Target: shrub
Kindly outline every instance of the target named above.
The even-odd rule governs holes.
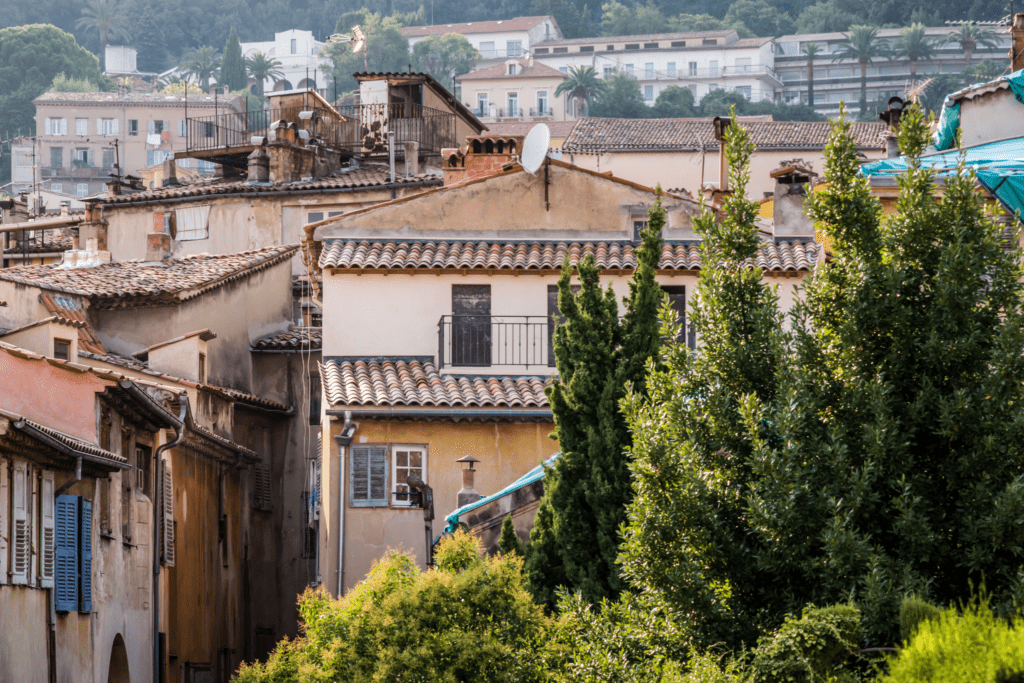
[[[826,681],[850,651],[856,648],[861,638],[860,612],[852,605],[836,605],[822,608],[807,607],[799,620],[790,615],[774,634],[763,638],[752,654],[750,665],[751,672],[750,683],[774,683],[781,681],[796,683],[810,683],[814,681]]]
[[[907,646],[889,661],[889,673],[880,679],[881,683],[1006,683],[1024,680],[1024,622],[1018,617],[1008,620],[995,617],[986,599],[974,601],[961,612],[954,608],[943,611],[938,617],[921,621]]]
[[[909,595],[901,601],[899,615],[901,640],[905,642],[910,640],[918,625],[923,621],[936,618],[943,613],[941,609],[929,603],[916,595]]]

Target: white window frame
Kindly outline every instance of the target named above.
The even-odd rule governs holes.
[[[76,135],[81,136],[88,136],[88,118],[76,118]]]
[[[391,456],[391,479],[390,488],[391,508],[420,508],[419,501],[407,495],[405,500],[399,500],[400,491],[409,491],[408,485],[398,481],[417,469],[408,465],[400,465],[400,454],[419,453],[420,459],[419,476],[427,484],[427,467],[428,449],[425,444],[390,444]]]
[[[655,100],[654,91],[654,85],[645,85],[644,87],[643,98],[645,102],[652,102]]]
[[[507,47],[506,51],[507,57],[521,57],[523,52],[522,40],[509,40],[507,43]]]
[[[0,458],[0,585],[7,584],[8,561],[10,541],[13,537],[9,514],[10,498],[10,484],[8,478],[8,463],[6,459]]]
[[[88,183],[78,183],[76,189],[76,196],[80,198],[87,197],[89,193],[89,187]]]
[[[209,219],[211,204],[175,209],[176,241],[191,241],[209,239]]]
[[[544,116],[549,108],[549,99],[547,90],[540,91],[537,91],[537,108],[540,115]]]
[[[47,117],[45,121],[45,134],[53,136],[63,136],[67,135],[67,118],[55,118]]]
[[[58,192],[62,193],[63,191],[62,187],[62,183],[51,183],[50,186],[50,191],[54,192]]]
[[[645,63],[645,79],[655,79],[655,70],[654,63]]]
[[[676,62],[667,62],[667,78],[677,78],[676,67]]]
[[[507,106],[506,115],[510,117],[516,116],[520,116],[521,108],[519,101],[518,91],[514,91],[506,93],[506,102]],[[513,101],[515,104],[515,110],[513,113]]]

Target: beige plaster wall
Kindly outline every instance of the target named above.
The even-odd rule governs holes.
[[[998,91],[970,100],[962,100],[960,106],[960,124],[962,131],[961,141],[963,146],[967,147],[1024,135],[1024,124],[1021,119],[1024,114],[1024,106],[1016,100],[1012,90],[1007,89]]]
[[[0,306],[0,328],[13,329],[44,319],[52,315],[39,298],[40,291],[36,288],[0,279],[0,302],[6,302],[7,306]]]
[[[507,117],[508,100],[507,95],[511,92],[518,93],[518,103],[520,111],[519,119],[529,120],[536,117],[531,117],[530,110],[538,107],[537,93],[543,91],[547,93],[548,108],[552,111],[554,121],[571,120],[575,117],[567,116],[566,108],[567,96],[554,96],[555,91],[565,78],[561,77],[527,78],[506,77],[483,79],[466,79],[461,82],[462,100],[475,111],[478,105],[478,95],[487,93],[489,105],[499,110],[505,110]],[[483,114],[481,118],[486,118],[489,112]]]
[[[70,342],[70,348],[69,359],[73,362],[77,361],[78,341],[78,330],[74,326],[51,322],[8,334],[0,337],[2,341],[45,356],[52,357],[54,353],[54,340],[59,339]]]
[[[614,176],[653,187],[659,183],[663,189],[685,189],[695,197],[699,196],[700,189],[704,183],[718,183],[720,176],[720,159],[718,150],[711,150],[704,153],[698,152],[615,152],[599,154],[568,154],[565,158],[580,167],[604,173],[610,171]],[[757,200],[774,191],[775,181],[768,175],[785,160],[801,159],[820,175],[824,172],[824,151],[819,149],[809,150],[773,150],[755,151],[750,160],[750,180],[746,193],[748,198]],[[884,159],[882,150],[864,150],[867,159]]]
[[[469,453],[480,459],[475,487],[484,496],[499,490],[557,451],[557,442],[549,438],[554,426],[550,423],[468,424],[399,422],[395,421],[361,421],[358,426],[353,443],[427,444],[427,482],[434,490],[435,517],[433,527],[434,537],[440,534],[444,525],[443,517],[457,507],[457,493],[461,488],[461,466],[454,461]],[[425,559],[425,535],[422,509],[354,508],[345,506],[345,590],[350,589],[365,577],[375,561],[392,549],[401,549],[410,553],[422,567]],[[339,474],[347,481],[347,453],[344,472],[339,472],[339,448],[332,437],[340,432],[344,422],[332,421],[325,431],[326,456],[324,460],[325,513],[321,520],[322,567],[325,587],[332,591],[336,588]]]
[[[0,670],[3,680],[25,683],[49,683],[48,666],[48,591],[22,586],[0,585],[0,633],[5,634],[0,639]],[[90,675],[91,671],[86,670],[83,674]],[[0,461],[6,467],[6,462]]]

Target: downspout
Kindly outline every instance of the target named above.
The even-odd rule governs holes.
[[[72,478],[58,488],[54,493],[54,497],[55,499],[61,495],[71,487],[82,479],[82,469],[83,459],[81,455],[76,458],[75,473]]]
[[[162,683],[159,639],[159,590],[160,558],[159,535],[161,525],[156,523],[157,511],[154,511],[153,538],[153,586],[152,593],[153,615],[153,683]],[[154,457],[157,468],[158,489],[163,496],[161,455],[168,450],[178,446],[183,442],[185,433],[184,424],[188,409],[188,398],[185,394],[181,400],[180,413],[176,424],[173,428],[175,432],[175,439],[158,447]]]
[[[346,508],[345,493],[345,462],[346,450],[354,439],[355,427],[351,421],[351,411],[344,411],[345,420],[341,434],[334,437],[339,446],[339,465],[338,470],[339,494],[338,499],[339,511],[338,522],[339,526],[337,556],[338,560],[336,598],[341,598],[343,594],[345,563],[345,527],[346,517],[345,512]]]

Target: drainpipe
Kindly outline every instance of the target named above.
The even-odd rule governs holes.
[[[153,683],[162,683],[160,675],[161,671],[159,640],[159,591],[160,557],[159,539],[160,525],[156,523],[158,511],[154,510],[153,539],[153,588],[152,592],[153,616]],[[184,423],[188,409],[188,398],[186,394],[181,398],[180,413],[176,424],[173,428],[175,432],[175,438],[157,448],[154,458],[158,469],[157,474],[158,488],[163,496],[162,481],[162,467],[160,457],[166,451],[179,445],[183,442],[185,433]]]
[[[83,460],[82,456],[78,456],[76,459],[75,473],[73,477],[57,489],[54,494],[55,499],[61,495],[71,487],[82,479],[82,464]]]
[[[346,450],[350,445],[354,437],[356,425],[351,422],[351,411],[344,411],[345,422],[341,434],[335,436],[335,440],[339,447],[339,465],[338,470],[339,494],[338,498],[339,510],[338,522],[339,526],[337,555],[338,560],[336,597],[339,598],[343,595],[345,563],[344,551],[346,510],[345,491],[345,462]]]

